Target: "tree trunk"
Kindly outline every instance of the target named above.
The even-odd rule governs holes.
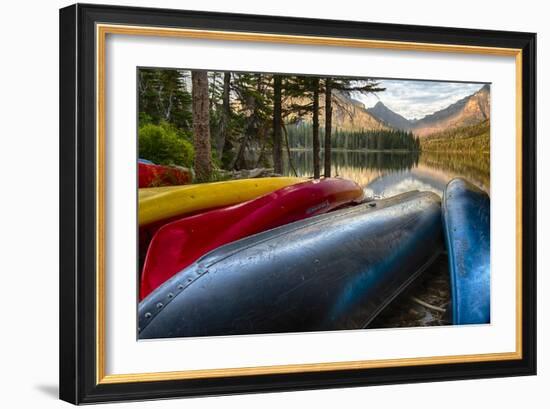
[[[210,132],[209,109],[208,76],[206,71],[192,71],[192,103],[193,119],[194,141],[195,154],[194,167],[196,179],[200,182],[209,180],[212,172]]]
[[[231,114],[230,101],[230,92],[231,72],[225,72],[224,75],[223,87],[222,100],[222,110],[221,114],[219,135],[216,144],[216,150],[218,159],[221,160],[222,159],[224,147],[226,142],[229,138],[229,123]]]
[[[285,125],[283,122],[282,126],[283,132],[284,130],[285,141],[288,159],[288,163],[290,168],[295,176],[298,176],[297,172],[293,164],[292,160],[291,151],[289,145],[288,133]]]
[[[281,131],[282,117],[282,99],[281,95],[282,83],[282,79],[280,75],[275,75],[273,81],[274,96],[273,117],[273,152],[274,172],[278,174],[283,174],[282,153],[282,135]]]
[[[210,106],[214,107],[215,106],[216,106],[217,101],[215,101],[215,97],[217,81],[217,72],[213,72],[212,74],[211,91],[209,100]]]
[[[331,146],[332,124],[332,86],[330,78],[326,78],[325,93],[325,133],[324,166],[324,177],[331,177]]]
[[[244,134],[241,139],[241,143],[238,151],[236,157],[233,168],[237,170],[247,169],[246,155],[246,151],[248,148],[249,141],[253,141],[257,135],[258,130],[257,125],[257,104],[256,97],[251,93],[247,98],[245,105],[247,111],[252,112],[246,119],[246,123],[244,131]]]
[[[319,79],[315,78],[313,81],[313,107],[312,111],[313,121],[313,159],[314,175],[314,179],[320,179],[320,153],[319,130]]]

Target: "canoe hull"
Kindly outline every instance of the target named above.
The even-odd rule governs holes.
[[[447,186],[444,193],[442,209],[446,245],[449,257],[449,268],[451,288],[451,312],[453,324],[485,324],[490,322],[490,200],[487,194],[463,179],[453,179]]]
[[[154,291],[139,304],[139,339],[177,337],[339,330],[364,328],[396,296],[430,265],[442,248],[440,199],[436,194],[415,192],[380,201],[374,206],[365,204],[300,221],[243,239],[216,249],[176,275]]]
[[[313,180],[286,187],[256,199],[240,204],[202,213],[164,225],[154,236],[148,248],[141,278],[140,300],[176,273],[186,267],[211,250],[236,240],[289,223],[328,212],[353,201],[360,202],[363,197],[363,189],[353,181],[333,178]]]

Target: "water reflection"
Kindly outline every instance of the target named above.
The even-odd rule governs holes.
[[[463,177],[488,193],[490,189],[490,159],[488,154],[438,153],[337,151],[332,153],[332,175],[347,178],[355,181],[364,187],[367,195],[375,197],[388,197],[411,190],[431,191],[437,194],[441,195],[448,181],[456,177]],[[311,151],[291,151],[291,162],[285,154],[284,167],[286,175],[293,175],[295,170],[297,175],[309,177],[313,176],[313,156]],[[323,152],[320,159],[323,164]]]

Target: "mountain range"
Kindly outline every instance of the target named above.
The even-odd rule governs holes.
[[[445,130],[478,124],[490,119],[490,89],[488,84],[483,86],[477,91],[442,109],[419,119],[408,119],[390,109],[380,101],[371,108],[365,108],[364,104],[344,93],[336,90],[333,91],[333,109],[332,122],[333,128],[342,131],[375,130],[388,130],[393,129],[411,131],[421,138]],[[322,105],[319,114],[320,125],[324,127],[324,108]],[[299,103],[304,104],[309,102],[305,99],[295,98],[287,103]],[[305,122],[312,123],[311,115],[302,118]]]
[[[387,126],[391,128],[411,131],[420,137],[423,137],[446,129],[474,125],[484,121],[490,119],[490,89],[488,83],[473,94],[465,97],[445,108],[419,119],[410,120],[396,113],[386,106],[380,101],[373,107],[366,111]]]
[[[349,131],[351,132],[361,130],[388,130],[394,127],[390,124],[385,122],[369,112],[362,103],[352,98],[346,94],[337,90],[333,90],[332,99],[332,123],[333,129],[337,129],[341,131]],[[319,122],[323,128],[325,121],[325,117],[324,100],[321,98],[321,106],[319,112]],[[306,105],[310,101],[306,98],[295,98],[287,101],[287,104],[291,104]],[[312,123],[311,113],[300,117],[305,123]]]

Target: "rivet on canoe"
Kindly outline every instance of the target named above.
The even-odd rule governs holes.
[[[170,299],[174,297],[174,294],[170,292],[168,295],[168,299],[169,297]]]
[[[147,319],[151,318],[152,314],[150,312],[146,312],[148,313],[145,313],[144,317]]]
[[[160,302],[156,304],[156,307],[159,309],[163,307],[163,303]]]
[[[185,287],[181,284],[179,284],[177,288],[179,289],[177,290],[181,290]]]

